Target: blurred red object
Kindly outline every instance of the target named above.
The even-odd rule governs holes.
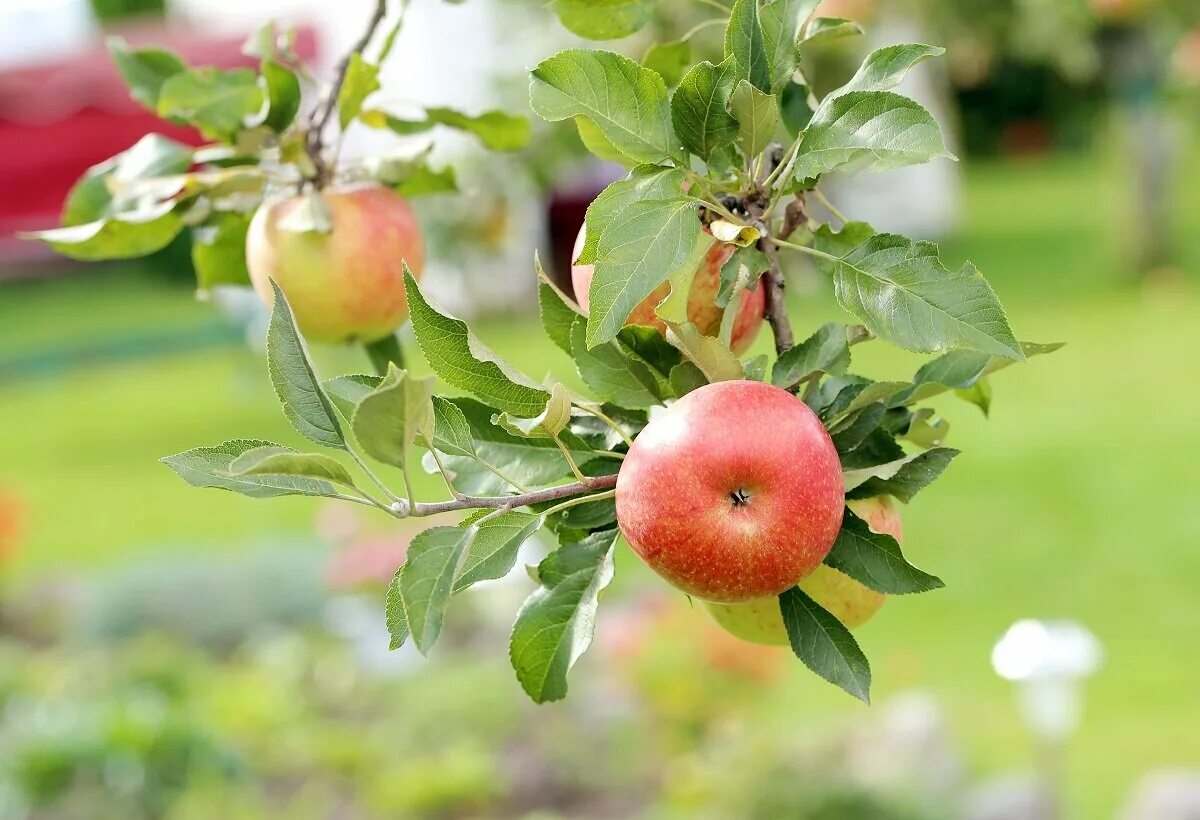
[[[49,251],[42,244],[15,240],[14,232],[57,226],[61,207],[71,187],[88,168],[126,149],[147,133],[156,132],[193,145],[202,141],[198,132],[163,121],[131,99],[102,40],[93,47],[72,57],[0,73],[0,191],[0,255],[6,261],[44,257]],[[118,33],[134,46],[161,46],[176,52],[190,65],[209,65],[225,68],[256,65],[256,60],[241,53],[244,37],[215,36],[167,25],[154,25],[122,30]],[[312,27],[299,27],[294,50],[307,63],[315,57],[318,47]]]
[[[23,531],[23,507],[19,499],[14,495],[0,488],[0,568],[15,556]]]

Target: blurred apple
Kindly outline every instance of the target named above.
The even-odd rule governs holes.
[[[1108,23],[1126,23],[1135,22],[1143,18],[1155,6],[1155,0],[1090,0],[1091,7],[1094,14],[1101,20]]]
[[[845,19],[864,24],[869,22],[875,17],[878,4],[877,0],[826,0],[818,6],[816,14],[821,17]]]
[[[1181,40],[1173,56],[1173,66],[1176,73],[1183,82],[1190,85],[1200,85],[1200,28],[1195,28]]]

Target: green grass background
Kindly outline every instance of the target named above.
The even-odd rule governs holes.
[[[874,663],[877,701],[916,686],[940,697],[977,773],[1028,765],[1035,753],[1017,718],[1009,685],[991,673],[989,647],[1015,619],[1027,617],[1080,619],[1097,634],[1107,650],[1104,668],[1088,685],[1085,724],[1073,745],[1067,785],[1078,816],[1110,817],[1138,776],[1151,767],[1200,764],[1200,512],[1194,472],[1200,448],[1200,397],[1194,358],[1200,347],[1200,190],[1181,184],[1177,230],[1184,273],[1135,288],[1127,276],[1126,172],[1115,150],[1091,156],[968,166],[963,231],[943,249],[949,265],[971,257],[999,290],[1021,339],[1068,342],[1060,353],[999,374],[991,420],[966,403],[942,402],[952,425],[950,444],[966,451],[942,481],[905,511],[908,554],[948,583],[945,591],[888,603],[881,616],[861,630],[860,639]],[[14,569],[20,577],[95,569],[144,554],[200,544],[217,554],[281,532],[311,533],[316,502],[300,499],[257,501],[226,493],[192,490],[156,461],[166,454],[235,437],[262,437],[302,446],[276,407],[262,360],[244,348],[225,347],[160,359],[95,365],[59,376],[0,383],[0,483],[28,504],[27,541]],[[65,279],[0,288],[0,357],[128,333],[212,323],[212,309],[143,272],[111,267]],[[803,732],[862,713],[859,705],[799,669],[768,705],[781,725]],[[483,322],[480,333],[496,350],[534,375],[571,372],[568,360],[545,340],[533,319]],[[856,349],[855,370],[879,379],[908,376],[917,360],[877,344]],[[806,298],[794,292],[792,312],[801,334],[838,313],[824,293]],[[354,355],[326,353],[322,362],[363,369]],[[1200,179],[1194,155],[1178,178]],[[437,493],[437,482],[424,478],[422,493]]]

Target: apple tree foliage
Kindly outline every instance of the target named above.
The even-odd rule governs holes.
[[[187,483],[255,496],[319,495],[375,508],[397,518],[438,516],[437,523],[415,537],[386,594],[386,619],[394,649],[408,641],[424,654],[437,642],[450,601],[479,581],[504,577],[514,568],[521,545],[541,530],[552,534],[559,546],[529,572],[537,586],[516,614],[509,652],[520,686],[538,703],[565,697],[569,670],[591,643],[599,596],[612,581],[619,534],[613,495],[623,456],[656,409],[712,381],[754,378],[790,391],[819,414],[840,454],[847,499],[891,495],[906,504],[939,477],[959,452],[945,446],[949,426],[929,402],[953,395],[989,412],[992,373],[1057,347],[1019,341],[990,285],[973,265],[947,265],[935,244],[877,231],[839,215],[819,189],[830,172],[878,171],[951,158],[939,125],[925,108],[895,91],[908,72],[943,49],[914,43],[880,48],[839,88],[817,99],[804,74],[805,53],[815,43],[860,32],[852,23],[818,16],[818,0],[736,0],[728,12],[720,62],[694,60],[687,39],[653,45],[642,62],[601,48],[569,48],[542,61],[530,73],[530,106],[544,121],[573,123],[588,150],[629,170],[590,204],[581,262],[595,265],[588,316],[554,286],[536,262],[541,323],[549,339],[573,360],[587,393],[525,375],[491,351],[466,324],[433,304],[405,270],[413,334],[434,376],[417,377],[381,355],[377,374],[317,375],[283,293],[277,289],[268,335],[268,373],[290,423],[317,447],[304,453],[263,440],[243,439],[183,452],[163,460]],[[245,282],[244,239],[247,221],[267,191],[289,185],[316,193],[340,174],[375,178],[409,196],[454,188],[453,171],[429,166],[426,155],[378,158],[356,168],[337,167],[320,138],[333,111],[342,130],[356,122],[406,135],[443,127],[467,130],[495,150],[518,150],[530,139],[527,121],[498,111],[474,116],[439,106],[409,117],[368,106],[398,24],[371,58],[366,49],[384,13],[380,11],[311,116],[300,118],[302,85],[312,82],[278,31],[268,27],[249,44],[260,70],[191,68],[169,52],[112,44],[112,53],[135,98],[168,119],[196,126],[213,144],[195,150],[154,135],[88,173],[71,194],[61,227],[39,238],[81,260],[133,256],[159,249],[181,231],[192,231],[200,286]],[[715,338],[702,335],[686,316],[688,275],[716,241],[737,248],[721,272],[720,307],[752,288],[763,288],[776,354],[741,360],[731,352],[732,310]],[[817,674],[866,701],[871,667],[849,630],[796,587],[780,596],[780,610],[795,654]],[[877,592],[898,596],[941,588],[940,579],[907,563],[898,543],[849,514],[825,562]],[[802,255],[828,279],[849,320],[794,332],[783,302],[784,266]],[[551,6],[571,32],[596,41],[625,37],[650,20],[655,0],[560,0]],[[875,381],[854,372],[853,348],[876,339],[932,357],[906,381]],[[407,470],[417,452],[426,470],[445,477],[445,500],[415,499]],[[656,307],[667,331],[625,324],[632,310],[667,281],[673,294]],[[398,492],[378,477],[372,462],[399,468],[404,481]],[[296,230],[323,230],[318,218]]]

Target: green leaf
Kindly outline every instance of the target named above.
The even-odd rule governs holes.
[[[182,219],[174,212],[174,203],[167,202],[150,210],[126,214],[77,225],[21,234],[22,237],[40,240],[64,256],[83,261],[135,258],[148,255],[167,246],[183,229]]]
[[[603,401],[609,401],[625,407],[644,408],[662,404],[664,399],[655,376],[643,362],[626,354],[615,341],[609,341],[589,348],[586,343],[586,318],[579,316],[573,326],[571,336],[571,354],[581,377],[593,393]]]
[[[236,137],[257,115],[264,104],[265,96],[254,71],[242,68],[225,71],[209,67],[190,69],[173,75],[162,84],[157,102],[157,113],[163,117],[195,126],[208,138],[232,143]]]
[[[386,127],[400,135],[423,133],[439,125],[449,127],[475,135],[489,149],[499,151],[518,151],[528,146],[532,137],[532,130],[527,119],[498,110],[488,111],[478,115],[468,115],[451,108],[433,107],[425,110],[425,117],[421,119],[407,119],[377,110],[363,112],[362,118],[365,123],[373,127]]]
[[[590,204],[585,215],[585,242],[574,264],[594,264],[596,251],[603,233],[614,219],[635,203],[648,200],[668,200],[681,198],[686,174],[684,169],[642,165],[634,168],[627,177],[609,184]]]
[[[848,163],[861,161],[863,170],[880,171],[927,162],[936,158],[954,158],[946,147],[940,126],[929,112],[917,102],[894,93],[879,91],[854,91],[835,96],[822,102],[805,132],[798,149],[794,172],[796,180],[813,179]]]
[[[125,213],[143,212],[163,205],[159,199],[149,198],[141,193],[144,181],[167,177],[176,177],[187,172],[193,161],[193,148],[154,133],[144,136],[128,149],[104,162],[90,168],[69,192],[63,211],[62,222],[63,226],[74,226]]]
[[[816,266],[833,277],[837,297],[841,306],[859,318],[872,332],[904,348],[919,352],[930,352],[955,347],[964,347],[1017,360],[1025,358],[995,293],[981,274],[969,263],[956,275],[942,265],[936,244],[913,241],[897,235],[878,234],[834,261],[816,256]],[[829,234],[827,225],[818,231],[818,249]]]
[[[717,338],[701,335],[695,325],[689,322],[680,324],[668,321],[667,340],[682,352],[685,357],[698,367],[709,383],[730,380],[740,380],[745,378],[745,372],[741,363],[724,342]]]
[[[570,468],[552,439],[534,439],[515,436],[492,423],[491,419],[497,413],[496,409],[467,398],[445,400],[459,409],[469,429],[477,459],[448,456],[445,460],[448,468],[457,475],[456,487],[463,492],[494,495],[506,492],[510,488],[490,472],[482,471],[478,462],[489,464],[525,487],[540,487],[555,483],[570,474]],[[572,433],[563,430],[559,438],[578,465],[582,466],[597,457],[591,448]]]
[[[628,169],[634,167],[637,163],[619,150],[598,126],[591,120],[583,116],[576,116],[574,120],[580,140],[586,149],[596,157],[602,160],[620,165]]]
[[[566,297],[547,279],[539,277],[539,311],[543,327],[548,337],[568,355],[572,355],[571,340],[571,330],[577,319],[585,318],[568,301]],[[540,261],[537,266],[541,275]]]
[[[410,198],[438,194],[454,193],[459,191],[455,169],[450,166],[435,170],[424,163],[413,168],[411,173],[407,177],[391,186],[397,193],[406,198]]]
[[[669,382],[677,397],[681,397],[710,383],[702,371],[690,361],[684,361],[670,371]]]
[[[344,466],[331,457],[321,454],[297,453],[281,447],[267,446],[247,451],[235,459],[230,465],[228,471],[231,476],[241,477],[250,476],[292,476],[330,482],[357,490],[354,480]]]
[[[886,594],[909,594],[925,592],[944,587],[944,583],[937,577],[924,572],[909,564],[903,555],[900,545],[891,535],[877,533],[847,508],[841,530],[824,563],[842,572],[871,589]]]
[[[934,411],[930,408],[922,408],[913,414],[908,426],[901,437],[927,449],[940,446],[946,442],[950,428],[950,423],[944,419],[934,417]]]
[[[618,335],[616,341],[621,350],[627,355],[643,363],[662,379],[666,379],[672,369],[679,364],[682,358],[678,350],[666,341],[663,334],[656,328],[639,325],[633,325],[622,328]]]
[[[650,46],[642,60],[643,65],[661,75],[667,87],[672,88],[679,83],[691,62],[691,49],[688,41],[681,40],[667,43],[655,43]]]
[[[960,451],[947,448],[934,448],[926,451],[900,465],[898,470],[888,478],[871,477],[846,494],[850,498],[868,498],[880,495],[890,495],[905,503],[910,502],[913,497],[936,480]]]
[[[798,588],[794,587],[779,596],[780,608],[791,646],[794,652],[811,671],[857,698],[868,703],[871,678],[869,663],[852,635],[837,618],[824,610]]]
[[[476,526],[477,531],[471,542],[453,586],[453,591],[457,593],[480,581],[499,579],[504,577],[514,568],[520,547],[545,524],[544,516],[515,511],[511,511],[490,519]]]
[[[405,623],[418,650],[425,656],[441,633],[445,608],[453,591],[454,580],[460,571],[472,540],[476,534],[476,527],[443,527],[431,528],[418,534],[409,545],[406,562],[398,574],[397,589]]]
[[[833,443],[839,453],[852,451],[861,445],[871,433],[880,428],[887,411],[882,402],[875,402],[864,407],[849,415],[829,430]]]
[[[299,79],[293,71],[277,61],[268,59],[263,61],[261,65],[262,85],[265,93],[266,105],[261,118],[263,123],[279,134],[291,125],[300,109],[302,94]]]
[[[267,334],[267,354],[270,379],[287,417],[297,431],[312,441],[331,448],[346,449],[343,433],[332,405],[318,381],[306,354],[287,299],[276,283],[271,280],[274,302]]]
[[[521,437],[544,438],[555,438],[567,425],[571,418],[572,404],[570,396],[565,387],[556,383],[551,387],[550,396],[542,412],[531,418],[518,417],[506,412],[499,413],[494,422],[507,431]]]
[[[397,572],[388,586],[385,603],[386,622],[390,637],[389,650],[399,649],[409,638],[409,630],[400,590],[400,578],[403,571],[403,565]]]
[[[771,82],[770,91],[778,94],[790,84],[792,75],[799,65],[800,60],[797,46],[800,24],[809,17],[818,5],[819,0],[774,0],[760,7],[759,20],[763,35],[764,52],[770,69]]]
[[[590,308],[586,340],[589,347],[604,343],[615,337],[636,306],[644,300],[670,276],[676,273],[692,274],[706,245],[706,237],[697,218],[698,203],[682,197],[671,200],[651,200],[632,203],[610,221],[600,238],[590,293]]]
[[[250,281],[245,252],[246,240],[250,219],[250,214],[230,211],[216,211],[205,222],[192,230],[192,259],[197,277],[197,285],[200,290],[207,290],[217,285],[249,285]]]
[[[765,254],[755,246],[738,247],[722,267],[720,274],[721,285],[715,300],[716,307],[726,308],[736,293],[742,291],[756,283],[761,274],[770,268],[770,264]],[[728,311],[725,318],[736,317],[736,311]]]
[[[130,91],[130,95],[135,101],[152,110],[157,110],[158,101],[162,86],[170,78],[187,70],[187,66],[179,56],[167,50],[155,48],[131,49],[124,40],[118,37],[109,37],[106,42],[111,57],[123,81]]]
[[[450,401],[441,397],[433,396],[434,430],[432,445],[440,451],[449,455],[477,458],[469,424],[461,409]]]
[[[986,418],[990,413],[990,408],[993,396],[993,392],[989,381],[985,378],[981,378],[968,388],[955,391],[958,397],[980,408]]]
[[[567,673],[592,642],[599,592],[611,582],[613,574],[612,548],[618,532],[614,529],[597,533],[578,542],[565,544],[541,562],[537,572],[541,585],[522,605],[513,628],[510,645],[510,658],[518,679],[526,693],[537,703],[561,700],[567,693]]]
[[[257,440],[232,440],[213,447],[195,448],[160,460],[191,486],[223,489],[256,498],[264,498],[291,495],[321,496],[330,497],[338,493],[328,481],[290,475],[231,475],[230,466],[245,453],[268,448],[277,453],[291,451],[267,441]]]
[[[780,126],[779,105],[774,95],[762,92],[745,80],[740,80],[730,98],[730,108],[738,123],[738,145],[745,157],[754,157],[761,153],[771,142]]]
[[[361,374],[349,374],[328,379],[322,383],[322,387],[338,412],[347,421],[352,420],[356,408],[359,401],[374,390],[382,381],[382,376]]]
[[[732,144],[738,135],[738,122],[728,110],[731,95],[738,77],[738,69],[732,57],[727,57],[721,64],[715,66],[707,60],[694,66],[686,73],[672,96],[670,106],[671,119],[676,133],[687,150],[707,161],[714,153]]]
[[[852,37],[862,35],[864,31],[861,25],[855,21],[839,18],[831,18],[821,17],[813,20],[808,26],[801,41],[805,45],[812,45],[825,44]]]
[[[852,92],[873,91],[887,91],[899,85],[914,66],[927,59],[943,55],[946,51],[942,48],[918,44],[904,44],[885,47],[872,52],[865,60],[853,78],[845,85],[831,93],[832,98]]]
[[[803,342],[784,352],[776,362],[772,370],[772,383],[779,388],[790,389],[817,373],[841,375],[847,372],[851,359],[846,326],[831,322],[822,326],[819,330]]]
[[[350,56],[344,81],[338,93],[337,104],[339,123],[342,130],[346,130],[351,122],[358,116],[367,97],[381,87],[378,77],[379,68],[363,59],[361,53],[353,52]]]
[[[532,71],[530,89],[531,104],[535,112],[544,119],[554,122],[581,116],[590,119],[618,151],[635,161],[656,164],[678,155],[671,123],[671,116],[665,83],[657,73],[623,56],[611,52],[574,49],[563,51],[544,61]]]
[[[769,61],[758,15],[758,0],[735,0],[725,34],[724,55],[726,61],[732,59],[737,66],[736,73],[737,78],[747,80],[755,87],[770,94],[772,85],[771,75],[773,66]]]
[[[573,33],[590,40],[609,40],[623,38],[641,29],[652,18],[657,0],[552,0],[551,6],[564,26]]]
[[[510,366],[480,342],[462,321],[439,312],[425,299],[406,265],[404,269],[407,296],[417,341],[431,369],[448,384],[469,391],[497,408],[522,416],[534,416],[544,409],[549,394]]]
[[[967,391],[982,378],[1007,367],[1015,362],[1012,358],[990,355],[969,350],[953,350],[923,365],[914,375],[913,382],[918,389],[914,393],[913,400],[927,399],[949,390]],[[1051,353],[1061,348],[1063,344],[1043,344],[1020,342],[1020,348],[1026,358]]]
[[[360,400],[353,415],[352,426],[354,435],[362,449],[373,458],[393,466],[402,467],[406,464],[408,451],[418,436],[431,437],[434,431],[434,408],[432,402],[435,378],[413,378],[393,364],[389,364],[388,373],[374,390]]]

